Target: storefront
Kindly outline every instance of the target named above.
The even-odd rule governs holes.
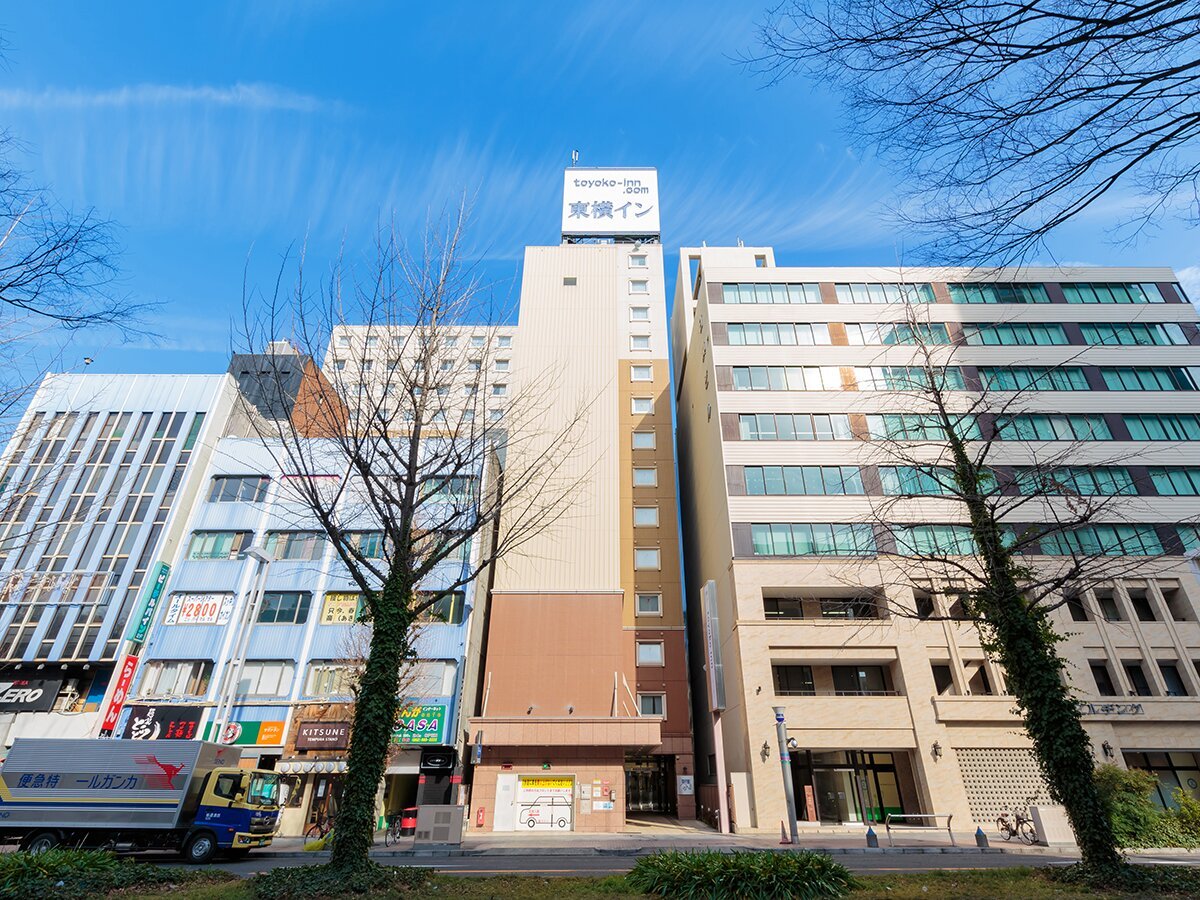
[[[792,771],[797,807],[797,818],[802,822],[829,824],[879,823],[890,813],[896,814],[915,811],[915,801],[905,804],[904,797],[914,797],[908,786],[911,780],[907,757],[901,753],[861,751],[812,751],[800,749],[791,752]]]
[[[669,755],[627,755],[625,761],[625,791],[627,816],[641,813],[673,816],[677,815],[677,783],[675,775],[675,758]]]

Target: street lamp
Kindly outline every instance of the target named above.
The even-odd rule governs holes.
[[[230,740],[226,741],[226,732],[229,726],[240,680],[244,669],[251,631],[256,621],[265,589],[267,574],[274,557],[263,548],[253,546],[242,553],[242,558],[253,560],[255,564],[255,572],[251,580],[250,594],[236,625],[233,644],[233,652],[226,665],[223,686],[213,720],[213,740],[219,743],[231,743],[236,738],[230,734]]]
[[[784,707],[778,706],[773,707],[775,717],[777,738],[779,749],[791,844],[798,844],[798,823],[789,749],[791,745],[787,736]]]

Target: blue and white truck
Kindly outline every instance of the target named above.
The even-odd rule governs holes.
[[[270,771],[238,768],[241,749],[207,742],[180,740],[44,739],[17,739],[0,766],[0,841],[19,844],[22,850],[39,853],[57,846],[112,849],[118,851],[161,849],[178,851],[190,863],[207,863],[219,850],[237,856],[271,843],[279,818],[279,775]]]

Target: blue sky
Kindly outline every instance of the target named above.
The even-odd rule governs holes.
[[[311,259],[327,261],[340,245],[362,249],[379,221],[393,216],[404,230],[416,231],[427,214],[466,191],[475,197],[473,245],[502,294],[518,272],[522,246],[557,242],[561,170],[576,147],[584,165],[653,165],[661,171],[664,247],[736,241],[775,246],[782,264],[895,264],[919,237],[895,232],[883,214],[894,184],[885,171],[852,151],[837,127],[838,101],[797,80],[767,89],[730,59],[751,44],[759,8],[755,3],[400,3],[257,0],[250,3],[10,4],[0,22],[8,44],[8,67],[0,73],[0,121],[26,144],[23,166],[73,208],[91,206],[120,224],[125,290],[163,305],[151,324],[164,338],[123,345],[104,333],[79,336],[65,354],[64,365],[92,355],[95,371],[223,372],[248,258],[252,282],[265,284],[288,247],[307,240]],[[1053,248],[1059,261],[1172,266],[1200,282],[1196,233],[1173,221],[1131,247],[1110,242],[1116,200],[1063,230]]]

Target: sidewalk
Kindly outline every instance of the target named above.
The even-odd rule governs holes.
[[[818,850],[836,855],[863,853],[929,854],[1000,853],[1076,855],[1074,848],[1050,848],[995,841],[986,849],[977,848],[973,834],[955,834],[956,846],[951,846],[946,832],[910,833],[895,837],[894,846],[890,846],[885,833],[879,833],[879,849],[867,847],[864,832],[801,833],[797,845],[780,845],[778,836],[762,834],[744,835],[720,834],[699,823],[678,823],[678,826],[613,833],[549,833],[545,832],[467,833],[461,845],[416,843],[414,838],[403,838],[399,844],[383,846],[382,833],[377,834],[372,856],[379,858],[545,855],[558,856],[604,856],[633,857],[667,850],[764,850],[795,849]],[[277,838],[267,850],[254,852],[256,857],[325,857],[327,852],[303,851],[304,838]]]

